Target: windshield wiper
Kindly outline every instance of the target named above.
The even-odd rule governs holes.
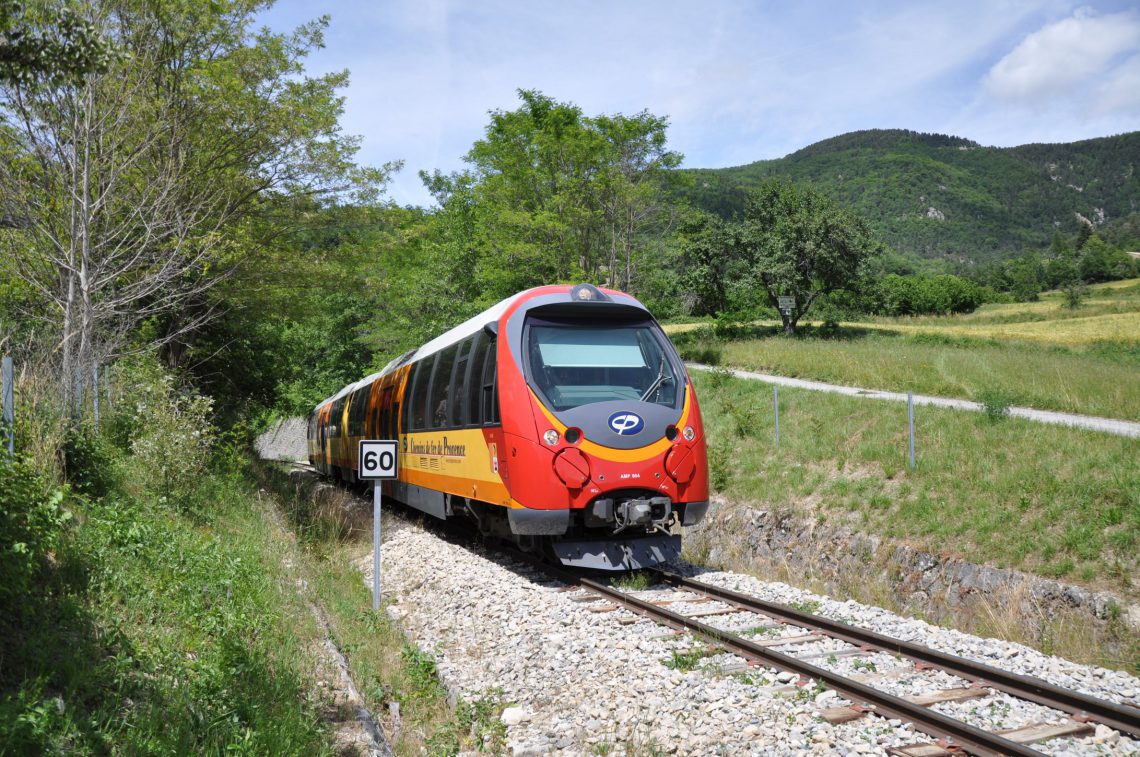
[[[644,401],[663,386],[667,382],[672,381],[673,377],[665,374],[665,370],[666,360],[664,355],[662,355],[658,374],[656,378],[646,391],[641,395],[640,400]]]

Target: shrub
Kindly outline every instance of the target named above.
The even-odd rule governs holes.
[[[206,470],[216,432],[209,420],[213,401],[192,390],[178,388],[172,375],[162,371],[154,360],[144,360],[125,367],[124,396],[116,423],[119,444],[128,444],[141,473],[142,482],[151,493],[187,504]]]
[[[1007,390],[996,388],[987,388],[979,391],[976,398],[978,402],[982,404],[985,417],[991,422],[996,422],[1008,415],[1015,398]]]
[[[91,426],[85,424],[69,428],[61,449],[65,477],[74,490],[92,499],[102,498],[114,488],[116,481],[116,463],[114,451],[109,443]]]
[[[0,454],[0,627],[22,616],[40,573],[50,562],[61,541],[64,525],[72,516],[61,507],[65,495],[63,490],[50,488],[42,478],[27,465],[4,452]]]
[[[720,363],[722,352],[719,347],[694,345],[695,346],[687,346],[680,348],[680,354],[683,360],[690,362],[695,362],[714,366]]]

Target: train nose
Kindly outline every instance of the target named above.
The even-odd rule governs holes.
[[[569,489],[581,489],[590,477],[590,466],[587,457],[577,448],[566,448],[559,452],[553,459],[553,467],[557,476]]]

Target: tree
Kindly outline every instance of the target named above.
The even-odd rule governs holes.
[[[10,82],[31,82],[45,78],[57,83],[79,80],[87,74],[105,71],[114,52],[94,27],[74,8],[38,4],[30,9],[17,0],[0,0],[0,79]]]
[[[342,102],[335,91],[347,81],[345,72],[312,78],[303,76],[302,60],[310,49],[320,44],[325,20],[303,26],[291,35],[249,34],[255,1],[208,6],[155,4],[133,0],[106,0],[85,5],[86,23],[124,55],[111,56],[104,70],[62,80],[50,72],[18,78],[0,87],[0,202],[19,227],[3,234],[6,253],[0,266],[53,306],[48,322],[58,335],[64,403],[74,405],[76,387],[93,366],[123,352],[147,322],[149,346],[178,343],[217,313],[207,295],[252,245],[247,221],[275,196],[335,194],[354,186],[366,191],[383,180],[383,172],[356,170],[350,160],[357,143],[338,132]]]
[[[534,90],[519,90],[522,105],[513,111],[493,111],[483,138],[475,142],[465,159],[470,169],[449,175],[420,174],[442,207],[429,247],[447,252],[433,258],[464,261],[463,284],[483,302],[493,301],[526,287],[558,281],[581,280],[637,291],[641,264],[675,226],[674,208],[662,191],[682,157],[666,148],[666,119],[648,114],[586,117],[576,105],[559,102]]]
[[[737,221],[737,254],[748,263],[749,276],[760,288],[770,306],[777,309],[779,296],[794,296],[796,306],[789,311],[781,311],[784,333],[793,334],[799,321],[809,310],[819,296],[839,290],[859,288],[866,262],[882,249],[865,222],[853,212],[840,206],[818,191],[780,179],[769,179],[748,197],[743,217]]]

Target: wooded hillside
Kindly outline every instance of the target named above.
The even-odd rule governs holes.
[[[1140,132],[1064,144],[1033,144],[1010,148],[984,147],[965,138],[900,130],[869,130],[845,134],[810,145],[783,158],[729,168],[687,170],[696,180],[680,191],[695,205],[728,218],[743,208],[746,192],[770,176],[810,182],[817,188],[862,214],[885,242],[900,252],[964,263],[1001,259],[1048,246],[1055,229],[1069,236],[1077,231],[1083,216],[1095,225],[1099,234],[1122,246],[1135,245],[1140,204]]]

